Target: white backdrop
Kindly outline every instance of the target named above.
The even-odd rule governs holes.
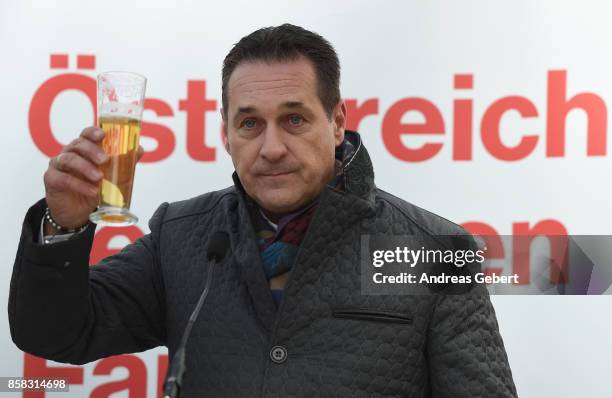
[[[53,148],[45,138],[44,122],[48,116],[52,134],[59,143],[66,144],[93,121],[93,109],[83,91],[99,71],[128,69],[148,76],[147,98],[157,99],[158,112],[145,111],[145,121],[164,125],[169,136],[163,147],[174,141],[175,147],[158,161],[138,164],[131,209],[142,218],[138,226],[146,234],[148,218],[162,201],[179,200],[230,185],[232,165],[220,142],[221,62],[235,41],[259,27],[291,22],[320,33],[336,47],[342,64],[342,95],[360,104],[369,99],[379,102],[377,112],[362,119],[358,127],[374,162],[377,186],[458,223],[484,222],[501,234],[510,234],[519,222],[533,226],[543,220],[553,220],[573,234],[612,234],[609,142],[601,142],[587,153],[587,121],[591,123],[592,136],[608,136],[607,108],[612,102],[612,54],[610,50],[612,4],[602,1],[426,1],[271,1],[267,2],[141,1],[29,1],[3,0],[0,5],[0,108],[4,119],[1,175],[4,189],[1,206],[3,225],[0,235],[2,307],[6,308],[11,273],[23,218],[28,207],[44,195],[42,176]],[[495,296],[493,300],[520,397],[612,397],[610,370],[612,317],[610,297],[541,297]],[[94,363],[73,369],[83,377],[83,385],[72,387],[67,397],[102,397],[105,384],[128,378],[135,397],[156,397],[158,358],[166,349],[158,349],[114,362]],[[529,118],[510,110],[500,119],[501,141],[508,147],[516,146],[525,134],[537,137],[535,147],[519,160],[501,160],[498,152],[487,149],[480,131],[484,114],[500,99],[517,96],[525,98],[504,100],[534,108]],[[394,124],[424,122],[419,112],[389,113],[404,98],[421,98],[434,105],[443,118],[443,135],[403,135],[391,150],[386,144],[400,131]],[[564,76],[566,101],[580,94],[591,115],[579,109],[567,113],[564,156],[551,157],[546,143],[561,143],[546,134],[559,110],[550,98],[558,98]],[[7,316],[0,318],[0,376],[22,376],[39,363],[28,358],[11,343]],[[467,141],[454,138],[453,124],[465,125],[467,118],[454,112],[454,101],[464,99],[473,103],[471,160],[456,160],[452,152]],[[188,129],[188,116],[178,103],[187,98],[188,80],[194,89],[206,82],[206,98],[217,103],[204,114],[205,129],[197,123],[195,111]],[[421,162],[402,160],[396,154],[429,143],[443,143],[439,153]],[[193,159],[202,145],[187,142],[188,134],[215,148],[215,161]],[[472,74],[473,89],[454,89],[453,80],[456,74]],[[43,92],[72,81],[77,89],[61,90],[55,98]],[[156,140],[145,136],[141,141],[146,150],[156,150]],[[112,239],[109,246],[119,249],[129,241],[119,236]],[[44,112],[44,98],[52,99],[49,112]],[[60,68],[50,68],[50,55],[59,54],[53,63]],[[67,74],[78,74],[84,77],[53,78]],[[129,397],[125,389],[112,397]],[[40,102],[32,100],[40,88]],[[46,362],[49,367],[66,365]]]

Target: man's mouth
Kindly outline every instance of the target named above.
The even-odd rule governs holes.
[[[287,172],[280,172],[264,173],[260,174],[261,176],[268,177],[275,177],[280,176],[287,175],[291,173],[293,173],[289,171]]]
[[[270,172],[257,173],[261,176],[268,177],[273,177],[285,175],[293,173],[293,171],[268,171]]]

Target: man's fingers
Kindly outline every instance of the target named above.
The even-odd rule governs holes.
[[[143,155],[144,153],[144,149],[140,144],[137,151],[137,161],[139,161]]]
[[[103,130],[98,127],[93,126],[91,127],[86,128],[81,132],[80,137],[88,139],[94,142],[98,142],[102,140],[103,139],[105,134]]]
[[[100,145],[89,140],[81,137],[79,137],[63,148],[62,152],[75,152],[84,158],[93,163],[97,164],[101,164],[108,160],[108,156],[100,146]]]
[[[85,196],[94,197],[99,194],[99,187],[89,182],[76,177],[68,173],[53,168],[49,168],[44,175],[44,180],[45,186],[52,190],[61,190],[70,191],[81,194]]]
[[[50,163],[52,168],[62,172],[74,175],[79,175],[93,182],[98,182],[103,176],[102,172],[98,170],[97,166],[74,152],[63,152],[53,158]]]

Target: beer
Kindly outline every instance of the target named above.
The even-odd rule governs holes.
[[[130,211],[130,207],[135,168],[137,158],[146,84],[146,78],[139,74],[128,72],[115,71],[98,74],[97,84],[98,104],[97,110],[99,127],[106,133],[100,145],[109,158],[99,169],[103,174],[100,189],[100,196],[97,210],[90,214],[89,218],[92,222],[108,226],[125,226],[132,225],[138,222],[138,217]]]
[[[120,116],[100,116],[99,121],[100,128],[106,133],[101,145],[104,151],[109,156],[109,160],[99,167],[103,175],[101,186],[100,206],[107,206],[119,208],[129,208],[130,206],[136,160],[139,143],[139,138],[141,123],[138,119]],[[120,214],[109,214],[101,216],[103,221],[112,222],[120,222],[125,221],[126,217]]]

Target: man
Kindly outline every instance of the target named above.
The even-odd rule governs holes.
[[[162,203],[149,222],[150,233],[89,269],[88,259],[95,228],[86,218],[96,205],[99,179],[95,166],[105,160],[98,144],[103,134],[96,128],[87,129],[50,162],[45,178],[46,197],[30,208],[25,219],[11,283],[9,313],[12,340],[23,350],[55,361],[82,364],[113,354],[137,352],[165,344],[172,358],[211,267],[205,251],[212,234],[222,230],[229,235],[230,253],[215,269],[209,294],[187,345],[187,371],[182,397],[328,397],[332,396],[387,397],[515,397],[516,393],[489,295],[363,295],[360,289],[360,236],[389,233],[429,237],[467,234],[460,227],[376,188],[371,161],[358,133],[345,130],[346,110],[339,93],[339,62],[333,47],[318,34],[287,24],[256,31],[240,40],[225,58],[223,69],[222,107],[226,149],[235,165],[234,186],[175,203]],[[55,225],[46,221],[39,233],[46,206]]]

